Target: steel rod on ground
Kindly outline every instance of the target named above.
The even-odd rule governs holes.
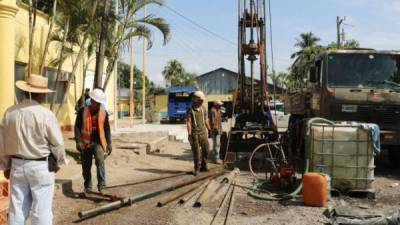
[[[214,201],[217,197],[219,193],[226,184],[228,184],[230,185],[236,177],[237,174],[239,174],[239,170],[240,169],[236,168],[235,169],[231,171],[228,175],[225,175],[222,179],[220,183],[213,193],[212,193],[210,197],[211,197],[211,201]]]
[[[207,202],[210,196],[215,189],[215,185],[216,185],[215,179],[212,179],[201,194],[200,195],[193,206],[196,207],[200,207]]]
[[[208,184],[210,182],[210,178],[209,180],[205,182],[200,186],[196,189],[194,190],[185,197],[181,198],[178,203],[181,204],[187,203],[188,202],[198,194],[204,190],[204,189]]]
[[[232,189],[229,202],[228,208],[224,222],[224,225],[227,225],[233,209],[234,199],[235,186],[235,182],[234,180],[232,187]]]
[[[81,220],[96,216],[96,215],[117,209],[127,205],[129,205],[148,199],[167,192],[183,187],[214,176],[222,175],[225,171],[216,171],[197,176],[185,181],[182,181],[176,184],[160,190],[146,193],[129,197],[98,207],[85,211],[77,213]]]
[[[175,193],[173,193],[170,195],[168,195],[161,199],[157,204],[158,207],[161,207],[177,199],[182,196],[183,196],[188,193],[189,193],[194,190],[198,188],[197,183],[193,184],[189,187]]]
[[[132,182],[125,183],[112,185],[110,186],[105,187],[104,189],[114,188],[116,187],[131,186],[139,184],[141,184],[156,181],[171,178],[181,176],[188,174],[188,172],[183,172],[176,174],[172,175],[159,177],[145,180]]]
[[[230,192],[233,187],[232,183],[231,185],[230,183],[225,194],[220,204],[217,208],[210,223],[210,225],[212,225],[215,220],[219,214],[222,208],[222,207],[226,200],[229,195]]]

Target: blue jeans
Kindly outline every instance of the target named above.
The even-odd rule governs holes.
[[[8,221],[9,225],[24,225],[26,220],[30,214],[32,225],[51,225],[53,221],[52,207],[52,203],[54,191],[55,176],[54,172],[49,172],[48,167],[48,161],[39,161],[16,159],[12,159],[12,164],[10,174],[11,199],[10,204]]]
[[[82,173],[84,180],[84,186],[85,192],[88,192],[92,191],[92,178],[91,171],[92,163],[93,155],[95,159],[95,163],[97,171],[98,190],[100,191],[102,189],[106,186],[105,179],[104,152],[102,146],[98,144],[95,144],[94,146],[81,152],[82,169]]]
[[[212,149],[210,157],[214,162],[217,162],[219,160],[220,142],[221,135],[220,132],[214,132],[211,134],[212,144]]]

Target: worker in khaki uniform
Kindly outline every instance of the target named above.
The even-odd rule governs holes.
[[[105,166],[104,161],[106,156],[110,155],[112,151],[111,140],[111,135],[108,115],[105,109],[102,105],[106,105],[106,94],[100,89],[94,89],[89,95],[91,99],[90,105],[80,109],[77,115],[75,126],[75,137],[77,150],[81,153],[82,165],[82,173],[84,180],[84,194],[90,194],[92,191],[92,184],[91,169],[94,155],[97,172],[97,177],[98,183],[97,187],[100,194],[106,185],[105,176]]]
[[[220,139],[222,131],[222,120],[221,113],[220,109],[224,102],[220,101],[215,101],[211,109],[210,116],[210,125],[211,129],[210,131],[210,135],[212,139],[212,143],[211,160],[213,160],[213,162],[218,164],[222,162],[219,158],[220,140]]]
[[[192,149],[194,161],[194,175],[197,176],[199,172],[203,172],[208,171],[207,162],[208,155],[209,149],[208,134],[209,126],[207,112],[206,108],[202,105],[205,99],[204,93],[200,91],[196,91],[193,95],[192,103],[192,107],[188,110],[187,115],[187,127],[189,140]]]
[[[7,179],[10,178],[10,187],[11,191],[9,211],[8,212],[8,223],[11,225],[22,225],[26,224],[39,225],[51,225],[53,222],[52,205],[55,181],[55,174],[58,170],[59,166],[67,164],[65,153],[63,138],[56,116],[51,111],[40,105],[44,102],[47,93],[54,92],[48,89],[48,79],[42,76],[31,74],[27,81],[17,81],[16,86],[25,92],[25,99],[20,103],[7,109],[0,124],[0,169],[4,170],[4,174]],[[26,222],[30,215],[31,221],[27,223]]]

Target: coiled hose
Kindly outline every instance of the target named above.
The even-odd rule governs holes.
[[[295,197],[299,194],[302,189],[302,181],[298,186],[293,192],[285,194],[275,194],[271,193],[271,194],[263,192],[262,193],[263,189],[262,187],[266,185],[269,181],[263,181],[261,182],[257,182],[254,187],[254,189],[259,190],[261,190],[259,192],[255,191],[249,191],[248,194],[249,195],[257,199],[273,201],[276,201],[289,200]],[[331,121],[323,118],[316,117],[309,120],[307,123],[306,131],[305,136],[305,144],[306,154],[305,169],[304,173],[307,173],[309,170],[309,163],[310,153],[309,155],[310,144],[308,136],[309,136],[309,129],[313,123],[327,123],[331,125],[335,124]],[[254,151],[258,150],[258,146],[253,152],[254,154]],[[251,164],[251,162],[248,163]]]

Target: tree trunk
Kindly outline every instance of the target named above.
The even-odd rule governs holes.
[[[79,96],[83,96],[85,92],[86,87],[85,89],[85,87],[86,73],[88,69],[89,65],[89,55],[88,58],[86,62],[83,60],[84,61],[83,64],[84,64],[83,67],[82,82],[81,95]]]
[[[53,7],[53,13],[52,17],[50,21],[50,25],[49,28],[48,33],[45,44],[44,49],[40,63],[39,75],[40,74],[42,74],[44,67],[47,54],[48,48],[50,44],[51,35],[53,27],[54,21],[55,21],[57,5],[57,0],[54,0]]]
[[[134,40],[135,39],[131,38],[130,43],[130,81],[130,95],[129,95],[130,117],[133,118],[134,114],[134,76],[134,48],[133,50],[134,44]]]
[[[84,33],[84,37],[82,42],[80,46],[80,49],[75,62],[70,76],[68,79],[67,86],[64,94],[63,99],[56,113],[56,115],[58,115],[63,105],[66,101],[67,99],[68,93],[71,83],[72,79],[74,76],[78,67],[78,65],[81,60],[89,34],[89,29],[92,25],[92,20],[93,22],[94,18],[98,4],[98,1],[100,0],[96,0],[94,4],[92,13],[91,17],[89,21],[88,28]]]
[[[60,51],[59,60],[60,61],[57,70],[55,82],[52,89],[56,91],[55,93],[53,93],[52,101],[50,106],[50,110],[53,110],[54,106],[57,96],[57,89],[58,80],[62,71],[62,68],[64,60],[63,61],[64,53],[64,48],[67,38],[69,31],[70,18],[68,18],[66,22],[64,30],[64,34]]]
[[[33,55],[32,57],[33,49],[34,30],[34,23],[35,19],[32,17],[35,17],[36,13],[35,2],[35,0],[29,0],[29,45],[28,49],[29,47],[28,65],[28,76],[29,78],[32,72],[32,61]]]
[[[108,23],[107,21],[109,16],[110,6],[110,0],[105,0],[104,13],[101,24],[101,30],[99,46],[99,52],[97,53],[96,66],[93,89],[96,88],[101,88],[102,86],[102,77],[103,73],[105,48],[106,48],[107,34]]]

